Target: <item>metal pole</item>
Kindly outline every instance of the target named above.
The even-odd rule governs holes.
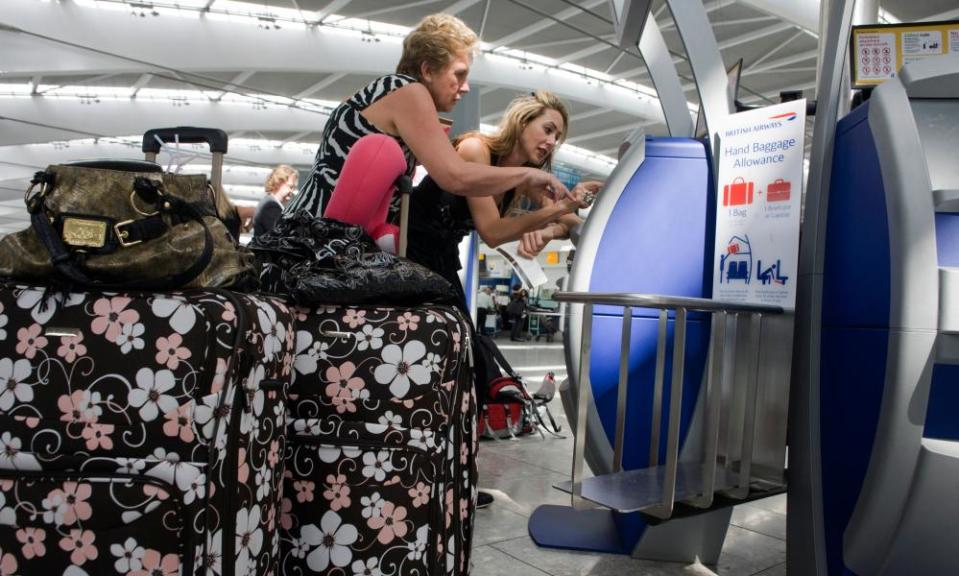
[[[662,397],[664,382],[668,314],[668,313],[665,309],[660,311],[658,326],[657,350],[653,398],[649,459],[649,466],[657,466],[659,459],[659,451],[661,428],[662,406]]]
[[[615,435],[613,472],[619,472],[623,470],[622,463],[623,449],[625,426],[625,418],[627,399],[629,372],[630,343],[632,314],[632,309],[629,305],[623,308],[622,339],[620,357],[620,364],[617,403],[616,436]]]
[[[582,479],[586,433],[586,426],[587,406],[591,384],[589,377],[593,304],[585,304],[583,308],[581,348],[580,353],[580,371],[578,381],[578,395],[572,473],[572,483],[571,504],[575,509],[582,501]]]

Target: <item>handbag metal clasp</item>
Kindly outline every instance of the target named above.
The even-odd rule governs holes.
[[[129,231],[120,229],[123,227],[133,223],[136,220],[128,220],[117,223],[113,227],[115,235],[119,243],[123,248],[133,246],[142,242],[141,240],[126,241],[130,234]]]
[[[64,217],[62,224],[62,238],[65,244],[76,247],[101,248],[106,244],[107,226],[107,222],[102,220],[73,217]]]

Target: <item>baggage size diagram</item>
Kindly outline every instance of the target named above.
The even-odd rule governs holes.
[[[754,183],[751,181],[747,182],[741,177],[736,177],[732,183],[724,185],[723,190],[723,206],[735,206],[748,205],[753,203],[753,199]]]
[[[741,206],[754,204],[754,182],[745,180],[741,177],[736,177],[732,182],[723,186],[723,206]],[[767,185],[766,190],[766,202],[788,202],[791,197],[791,182],[779,178]]]
[[[765,268],[763,267],[762,260],[757,260],[757,279],[764,285],[774,285],[785,286],[789,276],[782,275],[782,266],[781,259],[777,259],[775,263]]]
[[[766,194],[766,202],[786,202],[790,200],[791,194],[791,182],[786,181],[780,178],[767,185]]]
[[[741,282],[748,285],[750,281],[752,268],[752,252],[750,243],[747,235],[742,236],[734,235],[728,241],[725,254],[721,255],[719,267],[720,277],[720,283]]]

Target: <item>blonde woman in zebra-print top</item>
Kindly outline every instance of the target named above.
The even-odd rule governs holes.
[[[312,171],[297,195],[285,210],[286,215],[304,209],[316,216],[322,216],[351,146],[364,135],[381,133],[395,137],[406,155],[408,173],[412,174],[416,163],[422,164],[438,184],[449,193],[465,196],[489,196],[521,186],[558,199],[570,194],[565,186],[552,174],[530,167],[495,167],[465,161],[454,150],[440,124],[437,112],[449,112],[463,95],[469,91],[468,76],[477,36],[458,18],[443,13],[425,17],[404,40],[403,53],[395,73],[377,79],[336,108],[328,120]],[[391,208],[389,221],[396,221],[397,212]]]

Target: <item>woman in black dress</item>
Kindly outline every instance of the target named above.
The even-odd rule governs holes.
[[[554,201],[539,189],[522,184],[496,195],[463,197],[449,192],[430,173],[419,185],[411,197],[408,257],[440,274],[450,281],[459,296],[459,305],[466,311],[465,293],[458,277],[460,263],[458,247],[463,238],[475,229],[486,244],[492,247],[515,240],[520,240],[519,255],[533,258],[550,240],[566,238],[571,227],[580,221],[574,212],[585,205],[579,200],[586,194],[595,194],[601,186],[601,182],[589,181],[579,183],[569,197]],[[508,108],[497,132],[491,135],[472,132],[460,136],[453,143],[460,158],[468,163],[500,167],[534,167],[545,173],[549,171],[554,151],[566,139],[568,116],[565,104],[551,92],[539,91],[515,99]],[[519,195],[529,196],[542,206],[538,210],[515,216],[507,215],[510,207]]]

